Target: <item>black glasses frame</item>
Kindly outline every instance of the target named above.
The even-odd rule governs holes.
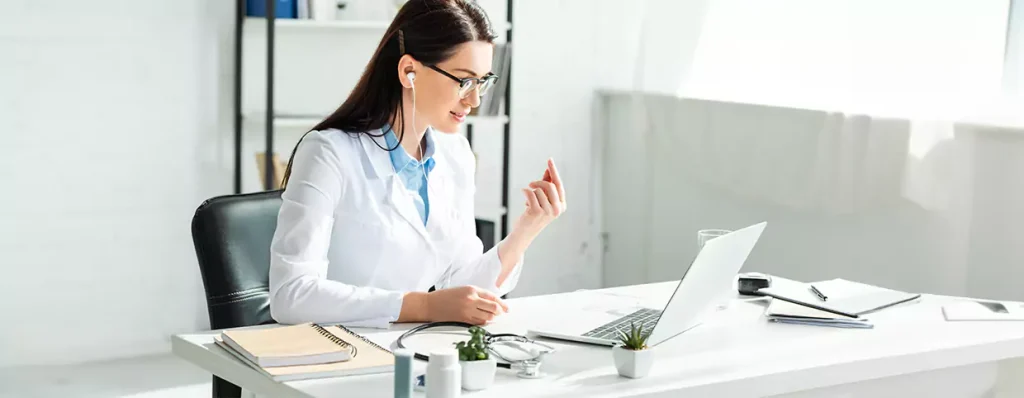
[[[468,94],[474,82],[476,87],[486,87],[483,91],[478,93],[481,97],[485,95],[494,84],[499,77],[491,72],[480,78],[459,78],[432,64],[427,64],[426,66],[459,83],[460,90],[459,88],[460,97],[465,98]]]

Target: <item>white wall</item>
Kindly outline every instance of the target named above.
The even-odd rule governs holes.
[[[542,177],[549,157],[554,159],[565,183],[567,211],[538,237],[527,252],[524,270],[517,288],[511,296],[524,296],[600,286],[600,250],[593,211],[592,150],[591,123],[597,43],[591,38],[596,27],[594,7],[584,0],[540,1],[516,1],[513,8],[512,94],[510,151],[509,222],[513,225],[524,209],[525,198],[521,192],[529,183]]]
[[[1003,85],[1004,93],[1012,96],[1021,97],[1024,93],[1024,1],[1018,0],[1011,0],[1008,24],[1009,28],[1009,34],[1006,41],[1006,55],[1003,72]]]
[[[0,328],[0,365],[62,363],[169,351],[169,335],[208,327],[202,288],[189,231],[191,215],[202,199],[231,190],[230,158],[221,156],[230,145],[230,134],[221,116],[230,104],[230,57],[231,2],[189,1],[129,1],[17,0],[5,2],[0,18],[0,105],[0,172],[4,181],[0,209],[0,249],[5,277],[0,279],[5,327]]]
[[[639,0],[627,3],[619,1],[599,0],[578,5],[590,9],[594,19],[588,34],[575,35],[573,43],[592,45],[596,50],[590,62],[592,67],[597,73],[591,82],[595,87],[605,90],[637,90],[650,93],[673,94],[679,92],[689,76],[694,58],[705,24],[707,12],[713,2],[709,0]]]

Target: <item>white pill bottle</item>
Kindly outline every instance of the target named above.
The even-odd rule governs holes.
[[[431,351],[427,367],[426,376],[426,382],[427,398],[456,398],[461,396],[461,368],[458,361],[458,352],[453,348],[449,349],[440,349]]]

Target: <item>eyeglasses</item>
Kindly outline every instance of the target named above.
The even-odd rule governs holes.
[[[425,65],[430,68],[459,83],[459,97],[465,99],[474,88],[478,90],[478,95],[482,97],[491,89],[498,78],[498,76],[490,73],[481,78],[459,78],[441,69],[435,65]]]

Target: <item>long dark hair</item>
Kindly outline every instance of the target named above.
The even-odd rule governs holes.
[[[485,11],[473,0],[410,0],[400,9],[384,35],[355,87],[340,107],[310,130],[318,131],[334,128],[350,134],[367,134],[386,125],[395,126],[396,117],[404,119],[403,90],[398,73],[398,62],[403,55],[407,54],[424,64],[437,64],[451,57],[460,44],[480,40],[492,43],[496,37]],[[287,185],[298,144],[295,144],[282,181],[282,186]],[[404,122],[397,134],[399,142],[405,134]]]

